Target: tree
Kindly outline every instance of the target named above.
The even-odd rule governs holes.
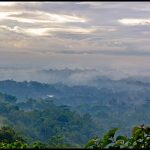
[[[68,148],[73,146],[71,144],[66,142],[65,139],[64,135],[60,134],[58,134],[56,135],[51,137],[48,142],[48,148]]]
[[[1,126],[0,133],[0,142],[12,143],[16,141],[16,140],[19,141],[24,142],[24,139],[15,132],[13,128],[7,126],[3,126],[2,128]]]
[[[46,144],[41,142],[42,141],[36,141],[32,144],[32,148],[40,149],[47,148],[47,145]]]
[[[114,128],[110,130],[101,138],[97,137],[93,138],[90,140],[88,142],[85,146],[85,148],[96,148],[100,149],[109,148],[120,148],[141,149],[150,148],[150,127],[142,125],[141,126],[137,126],[132,129],[132,134],[131,138],[125,137],[127,136],[120,135],[116,137],[115,136],[116,131],[118,131],[118,128]]]

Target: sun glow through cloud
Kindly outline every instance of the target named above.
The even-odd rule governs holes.
[[[13,20],[18,22],[29,23],[62,23],[75,22],[79,22],[83,23],[86,22],[86,19],[76,16],[65,15],[59,14],[48,13],[39,11],[34,12],[30,11],[24,12],[19,11],[21,12],[13,11],[15,12],[0,12],[0,20]],[[32,16],[32,18],[28,17],[25,17],[24,14],[30,16]],[[33,17],[35,16],[36,18]]]
[[[1,25],[0,28],[5,30],[18,33],[25,34],[31,36],[49,36],[53,34],[51,33],[58,32],[62,32],[77,33],[84,34],[88,34],[96,30],[92,29],[88,29],[80,28],[22,28],[18,26],[14,26],[13,28],[3,25]]]
[[[8,7],[13,6],[17,4],[17,2],[7,2],[1,1],[0,4],[0,6],[10,6]]]

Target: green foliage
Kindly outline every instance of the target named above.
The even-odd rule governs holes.
[[[102,138],[97,137],[97,136],[89,140],[87,144],[86,143],[85,148],[102,149],[118,148],[121,149],[125,148],[132,149],[141,149],[150,148],[150,127],[142,125],[133,128],[131,138],[125,137],[127,136],[119,135],[117,136],[115,135],[118,130],[118,128],[114,128],[109,130],[108,132],[104,134]],[[0,130],[1,131],[0,134],[1,139],[0,144],[0,149],[20,149],[31,148],[35,149],[52,148],[65,148],[70,147],[72,146],[67,143],[65,143],[65,139],[63,135],[61,134],[59,134],[50,138],[47,143],[44,143],[40,141],[35,141],[31,144],[29,144],[23,140],[23,138],[19,136],[19,139],[14,129],[10,127],[2,127]]]
[[[61,134],[59,134],[55,136],[50,137],[50,138],[47,143],[43,143],[42,141],[35,141],[31,144],[30,142],[30,144],[26,142],[23,138],[24,137],[18,136],[18,135],[15,130],[11,127],[7,127],[3,126],[0,130],[1,131],[0,134],[1,141],[0,142],[0,149],[22,149],[29,148],[36,149],[53,148],[67,148],[72,146],[68,143],[65,143],[64,138],[65,137]]]
[[[51,99],[30,99],[25,102],[23,102],[24,106],[20,108],[21,104],[17,103],[12,103],[3,99],[6,98],[12,99],[14,98],[10,96],[4,96],[4,94],[0,94],[0,125],[3,126],[13,126],[14,129],[21,134],[26,141],[31,144],[35,141],[47,142],[51,140],[51,144],[55,147],[75,147],[83,145],[88,139],[94,135],[95,135],[98,130],[97,127],[92,118],[91,115],[87,114],[83,115],[71,110],[70,110],[69,106],[62,105],[60,106],[55,105]],[[1,133],[0,142],[6,142],[8,143],[15,142],[15,140],[22,140],[17,137],[16,139],[14,132],[10,130],[11,131],[2,129],[4,130],[0,131]],[[60,141],[60,138],[58,138],[57,135],[62,135],[64,141]],[[34,146],[36,147],[41,147],[41,145],[39,146],[39,143],[35,143]],[[56,136],[59,141],[58,141],[54,140],[54,136],[55,138]]]
[[[47,147],[48,146],[40,141],[37,141],[32,144],[32,148],[38,149],[42,149]]]
[[[59,135],[52,136],[48,141],[48,148],[64,148],[71,147],[71,145],[65,141],[65,137],[61,134],[57,134]]]
[[[8,143],[2,142],[0,144],[0,148],[3,149],[23,149],[28,148],[28,144],[24,143],[23,143],[20,141],[16,141],[12,143]]]
[[[9,127],[3,126],[5,127],[1,127],[0,132],[0,142],[4,142],[11,143],[17,141],[15,140],[24,141],[22,138],[23,137],[21,137],[16,133],[15,133],[14,129],[13,129],[10,127]]]
[[[125,137],[127,136],[120,135],[116,137],[115,138],[115,134],[118,129],[119,128],[115,128],[110,130],[101,138],[97,137],[90,140],[88,142],[85,146],[85,148],[96,148],[100,149],[109,148],[120,148],[120,149],[124,148],[137,149],[141,149],[150,148],[150,127],[149,127],[142,125],[141,126],[133,128],[131,138]]]
[[[0,148],[3,149],[23,149],[28,147],[28,144],[24,142],[26,141],[17,133],[15,131],[12,127],[7,126],[3,126],[2,128],[1,126],[0,133]]]

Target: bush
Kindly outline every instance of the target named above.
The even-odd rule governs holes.
[[[123,149],[121,148],[137,149],[141,149],[150,148],[150,127],[142,125],[140,126],[135,127],[132,129],[132,133],[131,138],[125,137],[127,136],[120,135],[116,137],[115,136],[116,131],[120,130],[118,128],[114,128],[110,130],[101,138],[97,137],[93,138],[90,140],[88,142],[85,146],[85,148],[95,148],[99,149],[110,148],[118,148]]]

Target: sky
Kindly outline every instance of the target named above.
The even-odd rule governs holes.
[[[150,75],[150,2],[82,2],[78,1],[74,2],[41,2],[0,2],[0,78],[9,76],[10,78],[13,71],[19,70],[24,71],[27,69],[30,70],[54,68],[63,68],[68,67],[73,69],[76,68],[94,68],[108,74],[112,74],[117,77],[131,76],[135,75],[148,76]]]

